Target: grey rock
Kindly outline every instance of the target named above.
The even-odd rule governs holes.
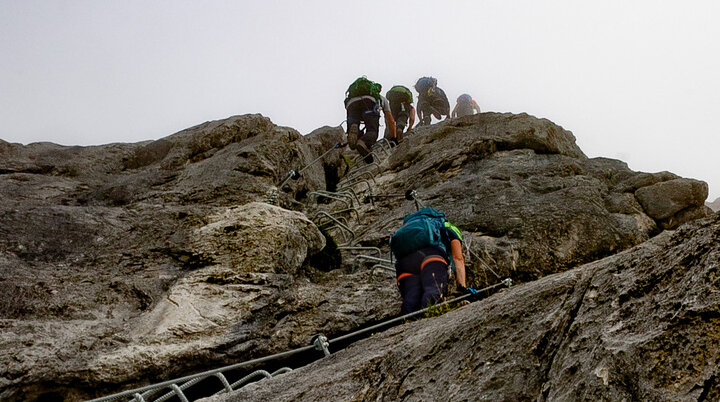
[[[645,241],[661,231],[705,214],[697,213],[666,219],[652,219],[632,193],[637,186],[647,186],[678,177],[668,173],[655,174],[632,172],[623,162],[605,158],[586,158],[576,147],[572,134],[551,123],[524,115],[511,117],[504,114],[483,113],[418,129],[396,149],[388,163],[388,170],[377,178],[380,194],[400,194],[413,187],[425,202],[445,212],[449,219],[463,230],[470,245],[470,278],[473,285],[482,286],[498,279],[487,278],[479,260],[492,266],[500,276],[510,276],[519,280],[531,280],[613,254]],[[412,204],[390,199],[365,212],[374,224],[357,227],[361,244],[378,245],[400,225],[402,217],[413,210]],[[696,211],[694,198],[678,202],[689,211]],[[528,140],[529,133],[553,133]]]
[[[338,233],[320,231],[308,218],[342,204],[338,201],[316,203],[312,191],[338,188],[349,163],[355,170],[364,164],[346,149],[331,147],[345,136],[339,127],[324,127],[304,136],[257,114],[204,123],[157,141],[92,147],[65,147],[44,142],[25,146],[0,142],[0,314],[0,399],[29,400],[40,398],[79,400],[304,346],[318,333],[335,336],[398,314],[399,300],[392,273],[380,273],[337,249]],[[415,130],[381,166],[374,182],[355,185],[356,194],[397,194],[414,187],[424,202],[442,210],[465,231],[471,284],[480,286],[498,281],[481,267],[488,264],[500,275],[524,283],[615,254],[651,239],[672,223],[702,216],[698,209],[685,208],[666,219],[652,219],[632,192],[678,178],[670,173],[651,174],[632,172],[623,162],[600,158],[588,159],[576,145],[572,133],[548,121],[525,115],[483,113]],[[386,238],[414,208],[412,202],[390,197],[364,204],[345,218],[356,235],[354,245],[375,246],[388,253]],[[300,177],[277,188],[290,170],[302,171]],[[262,203],[275,193],[277,208]]]
[[[517,286],[439,317],[409,323],[374,336],[309,365],[271,379],[261,381],[229,394],[203,399],[209,402],[252,400],[258,401],[323,400],[666,400],[717,400],[720,396],[720,348],[718,344],[720,292],[717,279],[720,254],[720,220],[715,218],[685,226],[674,233],[668,232],[632,249],[560,274],[551,275],[534,282]]]
[[[85,399],[165,375],[177,375],[259,354],[269,354],[306,344],[317,331],[341,332],[395,313],[386,301],[397,304],[392,288],[359,274],[354,277],[319,271],[308,262],[325,244],[325,238],[303,214],[261,204],[290,168],[299,170],[318,157],[326,136],[342,137],[335,129],[316,135],[316,143],[306,142],[295,130],[275,126],[263,116],[250,115],[209,122],[154,142],[87,147],[67,147],[46,143],[23,145],[2,143],[0,163],[0,255],[1,365],[0,399],[23,400],[62,394],[69,400]],[[279,191],[278,204],[296,208],[308,191],[325,189],[325,169],[322,162],[308,167],[299,179],[291,181]],[[286,317],[278,328],[278,317]]]
[[[661,222],[664,227],[670,229],[688,221],[705,215],[704,202],[708,194],[708,188],[707,183],[692,179],[674,179],[639,188],[635,193],[636,197],[648,215],[654,219]]]
[[[716,201],[706,203],[706,204],[712,211],[716,212],[720,211],[720,197],[714,200]]]

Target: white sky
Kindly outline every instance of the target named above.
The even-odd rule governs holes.
[[[0,140],[23,143],[49,141],[72,146],[157,139],[202,122],[245,113],[262,113],[278,124],[294,127],[304,134],[323,125],[338,125],[345,117],[342,102],[347,85],[360,74],[383,84],[385,90],[398,83],[410,87],[420,75],[434,75],[453,103],[459,93],[471,93],[484,111],[526,113],[551,120],[576,134],[578,144],[589,157],[602,156],[624,160],[634,170],[652,172],[666,170],[710,183],[710,201],[720,196],[720,128],[713,124],[720,107],[720,1],[604,0],[530,1],[390,1],[294,1],[0,0]]]

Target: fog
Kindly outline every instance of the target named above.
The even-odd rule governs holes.
[[[21,1],[0,0],[0,139],[25,144],[42,140],[74,146],[157,139],[202,122],[247,113],[261,113],[277,124],[293,127],[305,134],[322,125],[337,125],[345,119],[342,102],[347,85],[362,74],[388,88],[398,83],[410,87],[419,76],[433,75],[453,102],[460,93],[471,93],[484,111],[524,113],[548,119],[573,132],[581,149],[590,157],[600,156],[624,160],[632,170],[655,172],[664,170],[710,183],[710,201],[720,196],[720,132],[712,122],[720,106],[720,55],[716,38],[720,37],[720,2],[616,1],[595,2],[559,1],[392,1],[341,2],[327,1]]]

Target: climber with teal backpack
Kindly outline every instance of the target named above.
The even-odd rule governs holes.
[[[351,149],[355,149],[363,156],[367,156],[378,138],[380,111],[382,111],[385,118],[386,125],[389,131],[389,137],[393,139],[396,129],[388,100],[381,95],[382,85],[369,80],[364,76],[357,79],[349,86],[344,103],[347,113],[347,134],[348,144]],[[362,122],[365,126],[363,130],[359,129]]]
[[[396,260],[395,266],[398,285],[403,299],[402,306],[402,314],[410,313],[439,302],[447,293],[449,265],[454,267],[456,282],[460,288],[475,294],[475,289],[467,289],[464,259],[462,253],[462,235],[458,228],[445,219],[445,215],[431,207],[426,207],[405,217],[402,226],[390,237],[390,248]]]

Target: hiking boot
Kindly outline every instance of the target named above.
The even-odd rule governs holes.
[[[354,150],[356,149],[356,145],[358,140],[359,126],[358,124],[351,124],[348,130],[348,145],[350,149]]]
[[[362,139],[356,141],[356,148],[358,152],[362,157],[366,156],[371,152],[369,148]]]

